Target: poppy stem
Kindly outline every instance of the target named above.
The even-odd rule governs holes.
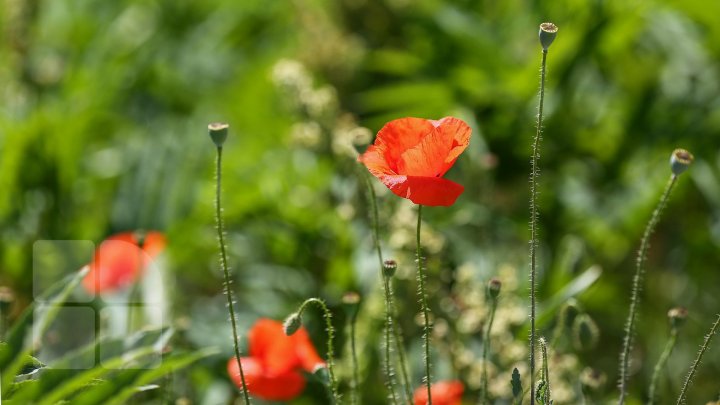
[[[358,364],[356,346],[356,330],[357,318],[359,311],[357,307],[355,307],[350,318],[350,342],[352,358],[352,371],[351,398],[351,405],[357,405],[359,398],[359,394],[358,389],[359,381]]]
[[[242,385],[242,391],[245,404],[249,405],[250,401],[240,356],[239,340],[234,309],[234,301],[232,295],[231,284],[224,238],[224,223],[222,214],[221,197],[222,171],[222,147],[217,145],[216,172],[216,190],[215,209],[218,238],[218,242],[220,249],[220,262],[224,275],[224,285],[230,317],[233,334],[233,341],[235,354],[240,374]]]
[[[489,404],[490,402],[488,391],[488,387],[487,366],[491,332],[497,307],[498,301],[497,297],[491,297],[491,305],[489,311],[489,318],[483,342],[483,364],[481,382],[482,380],[482,398],[483,404]]]
[[[316,298],[309,298],[302,303],[297,313],[298,317],[302,317],[304,311],[307,306],[311,304],[315,304],[321,309],[326,325],[326,329],[328,334],[327,349],[327,360],[330,383],[330,393],[333,404],[339,404],[340,402],[337,387],[337,382],[334,370],[334,338],[335,330],[332,324],[332,314],[323,300]]]
[[[390,277],[386,275],[383,276],[386,306],[386,322],[384,334],[385,340],[385,352],[384,365],[386,377],[386,384],[393,404],[397,404],[397,397],[395,391],[395,387],[396,383],[395,378],[395,374],[392,368],[391,362],[392,340],[391,336],[393,327],[393,317],[390,311],[391,306],[390,287]]]
[[[712,326],[709,332],[705,337],[704,341],[698,354],[690,369],[683,386],[681,392],[677,401],[677,405],[681,405],[685,403],[685,396],[700,363],[705,353],[709,347],[710,343],[712,339],[716,333],[720,324],[720,314]]]
[[[618,401],[619,405],[624,404],[627,393],[628,376],[628,372],[635,328],[635,324],[637,317],[638,308],[640,304],[640,292],[642,288],[642,282],[645,272],[644,265],[649,247],[649,239],[659,221],[660,216],[668,201],[672,190],[677,181],[678,175],[672,174],[667,184],[658,204],[653,213],[645,229],[637,256],[635,273],[633,279],[630,308],[626,324],[622,350],[620,358],[620,379],[619,383],[620,395]]]
[[[535,334],[536,308],[536,278],[538,235],[539,218],[537,198],[538,192],[538,178],[540,174],[538,166],[538,162],[540,158],[540,143],[542,139],[543,118],[546,72],[546,62],[548,50],[544,47],[542,51],[541,74],[537,121],[536,134],[533,141],[532,150],[530,182],[531,186],[530,213],[530,227],[531,231],[530,250],[530,293],[531,305],[529,347],[530,355],[529,359],[530,365],[530,404],[534,405],[535,401],[535,345],[536,338]]]
[[[408,403],[412,400],[412,396],[405,353],[402,336],[398,326],[394,320],[396,313],[393,296],[392,282],[388,281],[383,285],[384,290],[386,309],[386,326],[393,335],[400,365],[403,389]],[[379,215],[376,196],[371,179],[367,171],[365,171],[364,176],[368,187],[373,217],[372,225],[373,229],[374,244],[376,249],[379,262],[381,279],[385,279],[384,270],[385,266],[380,243],[379,230]],[[386,334],[386,347],[390,347],[390,335]],[[386,372],[389,368],[390,357],[386,356]]]
[[[425,382],[428,400],[426,405],[432,405],[431,384],[432,384],[431,373],[430,344],[429,345],[431,327],[429,317],[430,315],[427,300],[425,285],[425,269],[423,265],[423,261],[421,249],[421,234],[422,212],[422,205],[418,203],[418,215],[416,239],[417,246],[416,253],[418,272],[418,278],[419,292],[421,303],[421,308],[423,313],[424,327],[423,341],[424,351],[425,375]]]
[[[657,382],[663,369],[664,369],[668,359],[676,344],[677,340],[678,332],[677,328],[672,328],[670,336],[660,357],[656,365],[655,365],[649,389],[649,395],[648,404],[651,405],[655,404]]]

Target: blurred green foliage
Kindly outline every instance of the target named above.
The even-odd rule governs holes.
[[[337,309],[342,291],[357,290],[366,298],[362,373],[368,386],[382,381],[377,354],[381,312],[372,300],[379,292],[361,167],[353,159],[354,148],[363,149],[383,123],[402,116],[459,116],[474,126],[472,144],[448,175],[467,187],[455,207],[427,209],[431,303],[437,321],[446,321],[449,331],[438,337],[436,378],[469,378],[454,354],[458,342],[476,351],[481,334],[463,334],[456,325],[464,297],[456,293],[457,269],[465,264],[480,287],[506,265],[516,270],[518,281],[512,297],[520,308],[525,294],[530,140],[534,132],[540,49],[536,37],[537,24],[549,19],[561,28],[548,57],[548,86],[542,159],[540,310],[562,296],[564,286],[594,264],[603,270],[598,280],[575,297],[601,330],[598,347],[578,354],[581,364],[604,371],[608,381],[593,399],[614,398],[618,358],[638,240],[669,174],[667,160],[675,146],[693,151],[697,162],[681,180],[652,240],[630,385],[635,403],[640,402],[668,333],[666,310],[685,305],[691,314],[661,383],[662,403],[674,399],[701,339],[720,308],[720,152],[720,3],[701,0],[609,1],[370,0],[208,1],[133,0],[94,2],[71,0],[2,0],[0,50],[0,284],[10,286],[18,297],[11,318],[32,300],[32,247],[35,240],[100,240],[117,231],[155,228],[168,233],[174,319],[188,327],[184,333],[189,347],[221,346],[227,355],[191,368],[180,394],[208,404],[232,392],[223,368],[231,349],[217,263],[213,216],[213,148],[204,128],[211,121],[229,121],[232,131],[226,147],[224,199],[229,248],[243,329],[262,315],[280,320],[308,296],[321,296]],[[378,187],[385,256],[398,258],[397,301],[419,384],[419,328],[412,319],[417,311],[412,270],[412,238],[407,239],[407,217],[414,214],[406,204]],[[720,362],[716,347],[704,362],[688,397],[691,404],[717,399]],[[298,403],[315,403],[325,396],[316,383]],[[319,318],[307,320],[319,348],[324,330]],[[384,393],[370,390],[366,403],[381,403]],[[539,332],[551,337],[555,320],[547,319]],[[515,324],[511,330],[522,343],[526,326]]]

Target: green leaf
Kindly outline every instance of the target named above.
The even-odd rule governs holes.
[[[514,368],[512,375],[511,382],[513,397],[515,400],[519,399],[522,401],[523,390],[519,372],[517,368]]]

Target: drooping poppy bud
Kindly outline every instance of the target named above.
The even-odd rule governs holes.
[[[590,316],[586,314],[581,314],[576,317],[573,326],[573,338],[575,347],[579,350],[586,350],[594,348],[597,344],[599,340],[599,336],[600,332],[598,326]]]
[[[283,328],[285,335],[290,336],[294,334],[302,325],[302,319],[299,313],[291,313],[285,320],[283,324]]]

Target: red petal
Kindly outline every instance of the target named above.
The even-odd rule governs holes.
[[[381,180],[392,192],[401,197],[409,199],[416,204],[431,206],[451,206],[464,190],[463,186],[446,179],[435,177],[428,177],[406,176],[394,175],[396,176],[382,176]]]
[[[270,374],[264,369],[259,361],[253,358],[241,358],[245,380],[249,393],[258,398],[270,401],[288,401],[293,399],[301,394],[305,386],[305,381],[302,375],[296,371],[289,371],[278,374]],[[242,388],[242,381],[236,359],[232,357],[227,364],[228,373],[237,387]]]
[[[460,405],[464,388],[463,384],[459,381],[442,381],[431,385],[431,389],[433,404],[438,405]],[[427,393],[427,389],[424,385],[415,390],[414,395],[414,405],[426,405],[428,402]]]
[[[114,235],[103,241],[96,251],[88,274],[83,281],[83,285],[89,292],[96,293],[106,292],[122,288],[135,281],[140,270],[140,264],[146,254],[135,244],[131,233],[123,233]]]
[[[262,363],[264,368],[271,374],[280,374],[299,367],[301,362],[296,352],[294,340],[285,335],[281,322],[265,318],[261,318],[254,325],[249,332],[248,337],[250,355]]]
[[[304,328],[300,328],[292,337],[297,355],[300,360],[301,366],[303,369],[311,373],[314,372],[317,367],[326,365],[324,361],[318,354],[309,337],[308,333]]]
[[[462,120],[452,117],[445,117],[438,121],[437,131],[441,133],[440,138],[445,139],[452,139],[450,150],[444,160],[444,163],[440,171],[436,176],[443,176],[455,162],[458,157],[468,146],[471,134],[471,128]]]
[[[406,174],[399,172],[398,164],[403,153],[419,144],[424,138],[435,130],[433,123],[429,120],[418,118],[409,117],[394,120],[389,122],[379,131],[374,144],[379,150],[380,154],[384,159],[390,169],[394,172],[400,174]]]

